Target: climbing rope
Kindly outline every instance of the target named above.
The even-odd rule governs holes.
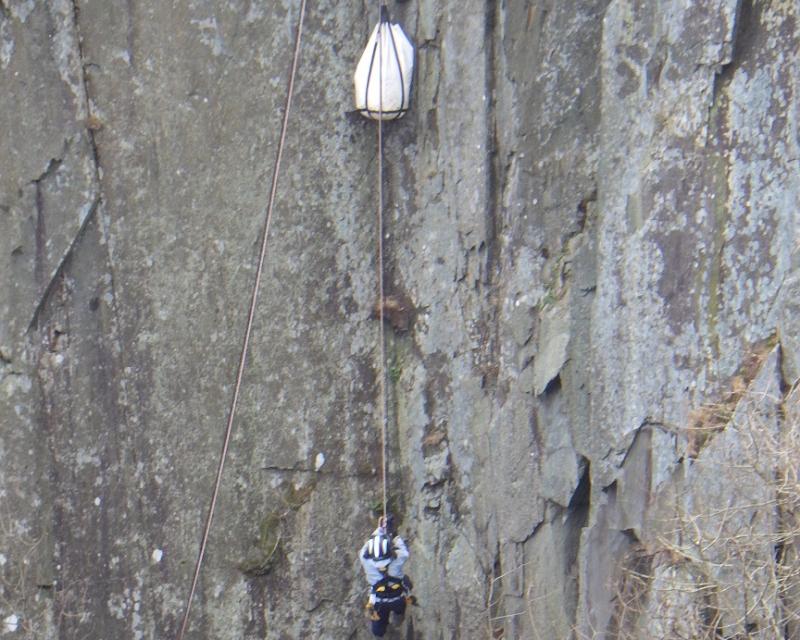
[[[379,368],[380,380],[380,417],[381,451],[382,500],[382,514],[385,523],[387,514],[387,418],[385,348],[384,305],[385,307],[384,284],[383,247],[384,243],[383,230],[383,145],[382,118],[377,118],[377,136],[378,148],[377,153],[378,167],[377,202],[378,260],[377,259],[379,299],[379,352],[380,364]],[[380,112],[383,112],[383,52],[384,22],[380,20],[378,30],[378,70],[379,102]],[[379,12],[386,4],[386,0],[379,0]]]
[[[181,626],[176,640],[182,640],[187,628],[190,611],[206,549],[221,482],[224,465],[230,442],[235,413],[238,402],[255,312],[258,295],[268,243],[269,231],[273,215],[278,180],[285,141],[300,51],[302,32],[307,0],[301,0],[293,57],[288,82],[287,93],[279,142],[263,229],[260,253],[251,298],[244,338],[240,355],[235,385],[228,416],[224,440],[220,456],[216,477],[199,552]]]
[[[382,497],[382,517],[386,519],[388,498],[387,432],[386,349],[385,322],[386,302],[384,276],[384,242],[387,237],[384,233],[384,195],[383,188],[384,174],[383,120],[401,118],[409,108],[414,59],[414,47],[400,26],[391,22],[386,0],[377,0],[379,19],[369,38],[354,72],[355,104],[356,110],[364,116],[377,121],[377,261],[378,293],[377,312],[379,323],[379,409],[380,430]]]

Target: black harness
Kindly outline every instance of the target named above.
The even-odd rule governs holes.
[[[388,575],[384,577],[372,587],[372,592],[375,597],[376,603],[385,603],[394,602],[405,597],[405,588],[402,579],[392,577]]]

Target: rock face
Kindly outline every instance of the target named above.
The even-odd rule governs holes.
[[[758,602],[736,574],[714,571],[733,551],[702,544],[717,524],[709,515],[733,508],[732,524],[768,541],[748,554],[769,565],[787,515],[753,510],[783,494],[761,477],[775,474],[763,457],[752,461],[752,415],[773,443],[790,430],[798,363],[800,41],[797,3],[774,0],[514,2],[421,0],[388,6],[418,46],[412,111],[384,128],[386,292],[397,304],[385,337],[390,497],[413,556],[408,566],[420,601],[395,638],[670,638],[706,626],[768,639],[785,592]],[[8,638],[174,638],[182,616],[212,486],[241,343],[281,118],[299,3],[292,0],[190,0],[174,3],[132,0],[1,0],[0,5],[0,265],[0,573],[0,615]],[[377,15],[377,2],[310,2],[271,240],[241,402],[188,638],[369,638],[362,612],[365,590],[356,555],[381,497],[376,250],[376,125],[352,115],[351,72]],[[712,605],[678,588],[687,584],[722,595]],[[710,404],[727,407],[724,418],[707,416]],[[693,522],[693,540],[675,533]],[[747,462],[752,473],[726,476]]]

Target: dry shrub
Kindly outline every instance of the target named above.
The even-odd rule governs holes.
[[[765,640],[800,638],[800,413],[797,390],[782,401],[737,391],[735,412],[731,409],[724,427],[719,426],[723,415],[717,406],[695,413],[686,438],[706,437],[684,474],[683,483],[676,484],[670,498],[674,503],[671,516],[656,523],[660,533],[649,546],[639,545],[621,562],[620,574],[615,581],[615,608],[609,628],[597,637],[620,640],[681,638],[696,640],[759,638]],[[776,416],[764,406],[782,406],[782,415]]]

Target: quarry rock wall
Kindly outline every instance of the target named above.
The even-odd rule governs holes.
[[[720,479],[751,450],[742,414],[762,416],[766,435],[783,432],[799,371],[798,5],[781,0],[638,0],[420,1],[388,4],[417,47],[412,110],[384,127],[385,283],[397,309],[385,324],[390,502],[412,554],[408,565],[422,606],[410,612],[396,638],[666,638],[691,629],[675,626],[692,602],[661,595],[670,580],[698,580],[694,551],[669,534],[701,505],[750,505],[775,490],[752,476]],[[0,470],[0,614],[8,638],[174,638],[182,616],[212,487],[239,354],[279,132],[299,5],[292,1],[1,0],[0,5]],[[366,588],[356,556],[381,500],[376,245],[376,126],[352,113],[351,74],[378,13],[377,2],[309,2],[287,146],[241,401],[188,638],[369,638],[362,610]],[[732,631],[768,629],[767,602],[746,621],[725,618],[719,623]],[[618,607],[633,568],[649,579],[636,587],[636,616]],[[701,420],[711,405],[728,407],[723,419]],[[745,587],[731,595],[733,608],[749,597]],[[781,528],[759,514],[760,532]],[[729,495],[729,484],[753,489]]]

